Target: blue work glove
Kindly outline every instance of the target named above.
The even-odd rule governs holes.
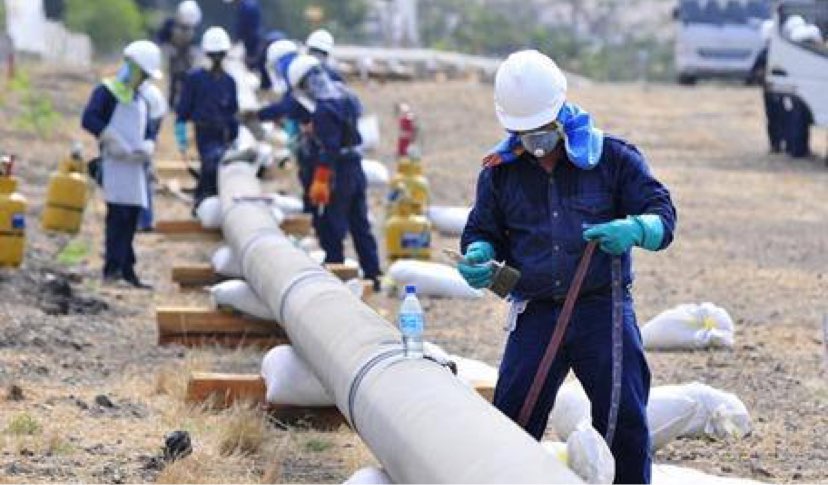
[[[662,243],[664,228],[660,217],[656,215],[648,215],[633,216],[594,226],[584,231],[584,239],[588,241],[597,240],[602,251],[615,256],[621,255],[635,245],[653,251],[658,250]]]
[[[490,243],[483,241],[478,241],[470,244],[467,248],[463,261],[458,263],[458,270],[461,275],[471,287],[478,289],[485,288],[491,286],[494,269],[490,263],[495,258],[495,252],[493,247]]]
[[[178,149],[182,153],[187,151],[189,146],[187,133],[187,129],[186,122],[182,121],[178,121],[175,125],[174,132],[175,130],[175,136]]]

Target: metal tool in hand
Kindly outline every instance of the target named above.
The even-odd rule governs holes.
[[[527,427],[548,377],[549,372],[562,343],[591,260],[598,243],[592,240],[587,244],[558,318],[550,341],[544,353],[518,417],[518,422],[523,428]],[[607,444],[611,447],[617,425],[617,418],[620,405],[621,382],[623,367],[623,287],[620,257],[613,257],[612,265],[612,377],[610,403],[608,415],[607,431],[605,437]]]
[[[501,298],[506,298],[515,287],[521,276],[520,271],[505,264],[505,262],[490,261],[473,265],[474,266],[491,266],[493,270],[492,282],[488,289]],[[464,263],[469,264],[462,255],[455,251],[450,249],[443,249],[443,253],[456,263]]]

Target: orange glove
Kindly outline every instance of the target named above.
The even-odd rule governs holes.
[[[326,166],[319,166],[315,168],[313,180],[309,190],[309,198],[312,203],[320,206],[329,204],[331,196],[331,184],[330,184],[332,173],[331,169]]]

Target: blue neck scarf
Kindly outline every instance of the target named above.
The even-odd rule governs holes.
[[[567,157],[576,167],[586,170],[592,169],[599,163],[602,153],[604,133],[595,127],[592,116],[575,104],[567,102],[563,106],[556,119],[562,124],[565,134],[564,140]],[[499,154],[503,164],[517,161],[521,155],[525,153],[518,135],[511,132],[507,137],[496,145],[490,152]]]

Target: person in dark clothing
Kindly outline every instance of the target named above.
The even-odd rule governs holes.
[[[307,197],[312,209],[314,227],[321,246],[326,254],[325,263],[340,263],[344,262],[343,241],[349,231],[352,235],[359,262],[365,277],[373,281],[375,288],[379,290],[381,273],[379,262],[377,243],[372,233],[368,217],[367,194],[367,181],[361,165],[362,157],[358,149],[362,142],[357,125],[362,108],[358,98],[341,83],[332,81],[317,59],[308,55],[300,55],[289,65],[288,76],[293,98],[309,113],[310,122],[306,127],[315,144],[310,183],[306,190]]]
[[[140,280],[134,269],[136,259],[133,242],[141,209],[148,207],[148,192],[146,166],[152,160],[157,134],[157,124],[151,123],[152,105],[141,88],[148,78],[161,79],[161,52],[157,45],[147,40],[130,43],[124,51],[124,62],[115,78],[106,79],[96,87],[83,113],[82,127],[97,138],[100,146],[102,163],[102,184],[107,205],[105,249],[104,281],[109,283],[123,280],[137,288],[152,288]]]
[[[162,50],[167,61],[169,78],[168,103],[174,107],[177,102],[186,73],[194,66],[199,54],[196,38],[196,32],[203,16],[201,10],[195,0],[184,0],[178,6],[176,15],[166,19],[156,36],[156,40]]]
[[[179,151],[185,155],[189,147],[186,124],[191,121],[195,126],[196,143],[201,162],[200,174],[195,193],[195,208],[203,200],[218,193],[217,180],[219,163],[229,146],[236,140],[239,130],[237,89],[235,81],[222,67],[223,60],[231,47],[229,36],[224,30],[214,26],[206,31],[202,40],[202,49],[210,59],[212,67],[193,70],[188,75],[183,86],[181,98],[176,108],[177,116],[175,131]]]
[[[260,5],[258,0],[223,0],[227,3],[235,3],[237,10],[236,25],[234,33],[234,39],[244,45],[245,49],[245,61],[249,69],[254,69],[256,65],[257,56],[259,52],[262,32],[262,14]]]
[[[631,248],[635,246],[654,251],[666,248],[672,242],[677,216],[668,190],[652,175],[642,154],[632,144],[596,129],[589,114],[566,100],[567,80],[554,62],[538,51],[520,51],[509,56],[496,73],[495,90],[496,114],[509,135],[485,160],[477,184],[477,196],[461,238],[462,261],[457,265],[461,275],[474,288],[490,287],[493,276],[492,261],[504,261],[522,274],[510,296],[512,309],[507,327],[509,334],[494,395],[494,406],[517,422],[553,332],[571,281],[588,241],[597,241],[598,247],[590,263],[569,326],[534,407],[522,425],[535,439],[541,440],[559,388],[571,368],[591,400],[592,426],[605,437],[615,459],[615,483],[649,483],[651,478],[650,440],[646,412],[650,386],[650,375],[636,321],[630,287],[632,280]],[[613,379],[613,367],[618,342],[621,346],[620,375]]]

